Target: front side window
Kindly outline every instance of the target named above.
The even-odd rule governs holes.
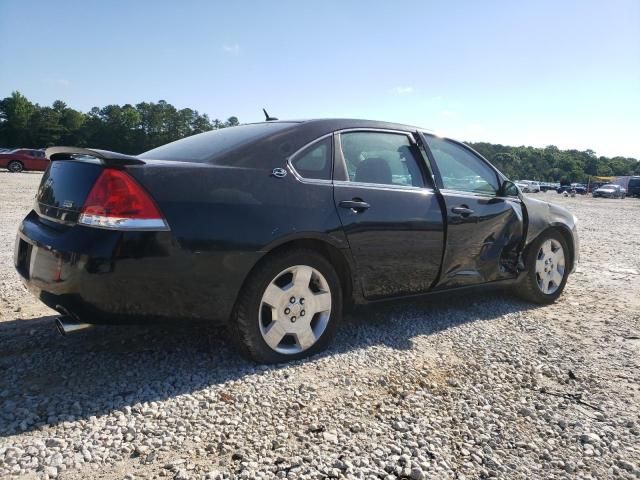
[[[483,194],[496,195],[499,189],[498,179],[494,170],[477,156],[465,148],[451,141],[429,135],[425,135],[430,150],[431,150],[442,179],[443,188],[453,190]]]
[[[332,137],[328,137],[313,144],[298,154],[291,160],[291,164],[298,174],[303,177],[309,179],[331,180],[332,174]]]
[[[381,132],[346,132],[341,134],[340,142],[349,181],[363,183],[403,186],[424,187],[424,179],[410,141],[407,135],[401,134]]]

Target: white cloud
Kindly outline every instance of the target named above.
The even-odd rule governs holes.
[[[446,109],[440,112],[442,116],[449,118],[452,118],[457,116],[457,112],[452,110]]]
[[[223,45],[222,50],[226,53],[232,55],[237,55],[240,51],[240,47],[237,43],[235,44],[227,44]]]
[[[414,93],[414,88],[410,86],[396,86],[398,87],[394,87],[391,91],[396,94],[401,95],[408,95]]]

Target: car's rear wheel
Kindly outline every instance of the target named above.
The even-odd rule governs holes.
[[[239,297],[230,327],[232,338],[244,355],[260,363],[277,363],[306,357],[325,349],[333,338],[342,313],[342,292],[338,275],[333,267],[322,255],[310,250],[293,250],[280,254],[276,254],[268,258],[252,273]]]
[[[548,304],[554,302],[561,294],[564,289],[569,272],[569,252],[566,242],[560,233],[553,229],[542,233],[531,246],[527,254],[526,263],[527,271],[521,282],[516,287],[516,293],[524,299],[541,304]]]
[[[23,165],[20,161],[14,160],[8,163],[7,167],[10,172],[14,173],[18,173],[23,171],[24,169]]]

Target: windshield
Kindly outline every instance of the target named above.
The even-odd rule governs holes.
[[[266,123],[260,123],[243,125],[215,130],[191,136],[159,147],[140,154],[138,158],[145,159],[202,162],[207,162],[214,157],[231,149],[268,136],[296,125],[296,123],[288,122]]]
[[[619,186],[616,185],[608,184],[601,186],[600,188],[606,189],[604,188],[611,189],[615,189]]]

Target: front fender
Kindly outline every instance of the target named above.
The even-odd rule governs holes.
[[[577,219],[569,210],[557,205],[528,197],[523,197],[522,201],[526,209],[528,220],[527,229],[523,254],[526,255],[526,252],[530,245],[538,238],[541,233],[550,228],[554,228],[558,229],[565,239],[571,251],[570,266],[570,271],[573,272],[579,260],[579,240],[577,230]]]

